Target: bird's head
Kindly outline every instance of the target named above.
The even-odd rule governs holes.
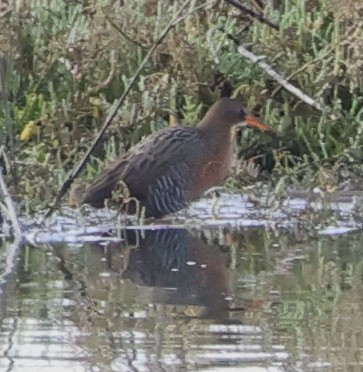
[[[217,126],[220,128],[221,126],[230,128],[235,125],[240,124],[256,128],[264,132],[267,131],[271,131],[271,129],[261,122],[255,118],[247,114],[246,110],[242,104],[238,99],[226,98],[222,98],[212,105],[205,116],[201,121],[200,126]]]

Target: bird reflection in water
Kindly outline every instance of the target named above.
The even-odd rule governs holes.
[[[141,286],[155,287],[153,302],[182,305],[187,306],[185,314],[191,316],[218,318],[227,318],[230,311],[244,310],[244,308],[232,308],[231,300],[233,292],[234,272],[230,267],[231,259],[230,248],[216,245],[209,245],[202,239],[183,229],[166,229],[162,230],[150,230],[143,232],[143,236],[136,231],[127,231],[126,237],[130,244],[138,243],[138,248],[130,250],[127,267],[123,274],[123,278],[129,279]]]
[[[240,311],[249,311],[261,306],[261,300],[234,299],[236,269],[232,266],[236,259],[232,250],[233,243],[229,232],[223,235],[223,241],[222,245],[214,243],[202,233],[196,234],[183,229],[161,229],[157,230],[124,230],[123,242],[109,242],[105,244],[91,244],[90,249],[84,250],[85,257],[82,261],[84,267],[82,271],[74,270],[72,257],[61,249],[56,250],[59,260],[59,269],[65,273],[67,280],[74,280],[81,275],[80,284],[82,288],[82,295],[84,299],[89,298],[95,303],[102,299],[112,308],[111,303],[122,303],[126,308],[133,303],[165,304],[175,306],[172,311],[181,316],[216,319],[225,321],[229,319],[238,317]],[[135,289],[135,284],[139,286],[140,290]],[[129,285],[123,281],[129,280]],[[99,279],[102,272],[102,278],[110,279]],[[119,281],[120,275],[123,280]]]

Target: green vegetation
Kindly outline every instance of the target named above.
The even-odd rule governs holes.
[[[82,176],[86,182],[96,174],[104,162],[138,142],[142,136],[168,125],[177,118],[187,123],[196,122],[221,93],[232,89],[232,95],[243,97],[250,112],[261,118],[279,134],[279,141],[265,138],[263,146],[252,146],[255,156],[262,152],[274,152],[276,165],[270,180],[277,189],[288,184],[319,185],[329,190],[346,180],[362,178],[363,124],[363,22],[361,1],[278,0],[269,2],[251,0],[243,3],[280,26],[278,31],[245,14],[223,1],[211,1],[202,7],[202,2],[192,1],[188,10],[192,13],[171,30],[150,60],[107,133],[103,142]],[[16,0],[11,7],[0,6],[0,27],[7,32],[0,34],[1,68],[6,90],[2,89],[0,123],[1,143],[7,146],[11,160],[16,165],[9,174],[9,182],[24,205],[41,207],[52,199],[67,173],[82,156],[99,129],[115,99],[119,97],[154,41],[184,1],[146,0],[103,1]],[[282,89],[257,66],[242,58],[229,34],[247,46],[257,55],[261,55],[274,69],[307,94],[337,113],[335,118],[328,112],[318,112]],[[252,134],[245,132],[238,142],[241,147],[252,141]],[[240,186],[242,166],[232,185]]]

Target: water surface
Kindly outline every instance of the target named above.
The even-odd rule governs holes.
[[[288,208],[276,208],[270,205],[256,207],[255,203],[240,196],[228,196],[223,201],[223,196],[216,201],[201,201],[171,220],[146,222],[143,226],[125,228],[122,219],[106,211],[85,215],[65,210],[44,227],[36,227],[33,221],[25,221],[27,243],[19,245],[3,237],[0,243],[0,371],[249,371],[253,372],[308,371],[361,371],[363,367],[363,262],[361,222],[354,205],[343,200],[327,209],[320,204],[296,198],[286,201]]]
[[[189,231],[182,229],[145,230],[124,232],[121,241],[106,241],[97,243],[25,245],[19,248],[16,266],[2,284],[1,303],[1,349],[0,370],[13,371],[290,371],[360,371],[363,363],[363,340],[362,235],[309,237],[306,233],[295,234],[257,228],[237,230],[221,229],[201,231]],[[11,243],[3,241],[1,267],[5,269],[5,255]]]

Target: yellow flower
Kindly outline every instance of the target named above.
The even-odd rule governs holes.
[[[22,131],[19,137],[20,141],[27,141],[31,140],[36,133],[36,125],[37,125],[35,121],[29,121],[25,126]]]

